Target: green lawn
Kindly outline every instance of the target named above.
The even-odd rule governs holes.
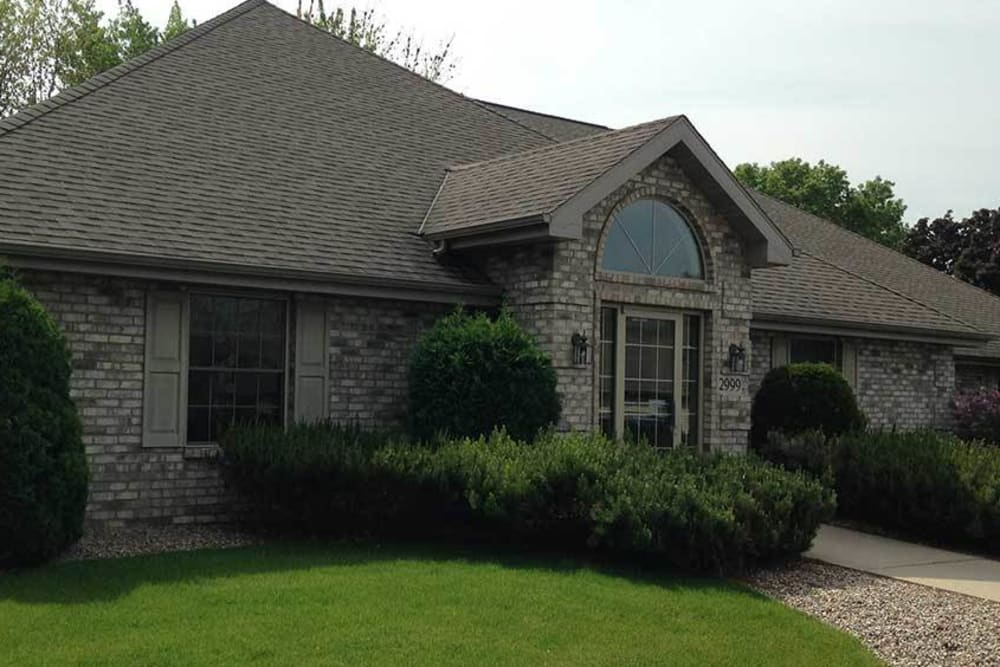
[[[579,565],[575,561],[503,555],[489,558],[480,552],[442,548],[357,545],[286,544],[221,551],[205,551],[105,561],[68,563],[0,576],[0,663],[15,665],[108,664],[216,664],[635,665],[872,665],[878,661],[851,637],[736,585],[709,579],[683,579]]]

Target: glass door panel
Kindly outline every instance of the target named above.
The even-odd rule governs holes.
[[[677,325],[675,320],[650,317],[629,317],[625,320],[623,417],[626,438],[641,439],[656,447],[671,447],[674,443],[674,431],[676,420],[676,351]]]

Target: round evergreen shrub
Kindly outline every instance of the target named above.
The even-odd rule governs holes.
[[[0,565],[24,565],[38,563],[53,556],[81,536],[87,492],[88,473],[77,410],[69,396],[70,355],[62,335],[55,322],[39,303],[9,275],[0,273]]]
[[[799,363],[772,369],[764,378],[752,404],[751,421],[751,441],[758,449],[765,444],[769,433],[778,432],[789,435],[818,430],[830,437],[864,428],[865,419],[858,406],[853,391],[842,375],[829,365],[820,363]]]
[[[556,387],[557,379],[550,359],[505,309],[493,320],[483,313],[469,314],[457,309],[441,319],[421,337],[411,357],[409,376],[411,427],[415,439],[426,440],[443,433],[453,437],[478,437],[503,426],[511,436],[519,440],[530,440],[542,429],[558,420],[561,409]]]

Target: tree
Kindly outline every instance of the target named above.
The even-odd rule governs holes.
[[[64,87],[77,85],[121,63],[122,59],[110,30],[102,24],[103,13],[95,9],[93,0],[70,0],[68,6],[63,28],[57,41],[56,76]]]
[[[878,177],[852,186],[845,170],[822,160],[813,165],[798,158],[791,158],[762,166],[756,163],[745,163],[737,166],[733,172],[743,184],[815,214],[890,247],[898,247],[907,232],[902,218],[907,206],[894,195],[894,182]]]
[[[123,61],[129,60],[142,54],[159,44],[160,40],[159,30],[148,22],[134,6],[130,0],[119,0],[119,15],[112,23],[110,31],[119,55]]]
[[[177,1],[175,0],[171,8],[167,23],[163,31],[162,36],[162,41],[168,41],[184,33],[195,25],[195,21],[189,22],[184,17],[181,9]]]
[[[951,211],[934,220],[920,219],[908,232],[900,248],[909,256],[966,282],[1000,295],[1000,206],[996,209],[979,209],[963,220],[955,220]]]
[[[420,40],[411,32],[407,33],[400,30],[393,33],[384,19],[375,15],[374,9],[359,10],[353,7],[346,11],[339,7],[327,14],[323,0],[310,0],[308,9],[303,9],[302,0],[299,0],[297,14],[299,18],[342,39],[411,70],[432,81],[445,82],[452,76],[456,67],[452,51],[453,37],[441,43],[435,51],[427,51]]]

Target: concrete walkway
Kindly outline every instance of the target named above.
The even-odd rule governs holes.
[[[825,524],[820,530],[810,550],[804,554],[808,558],[889,577],[996,601],[1000,601],[1000,561],[909,543]]]

